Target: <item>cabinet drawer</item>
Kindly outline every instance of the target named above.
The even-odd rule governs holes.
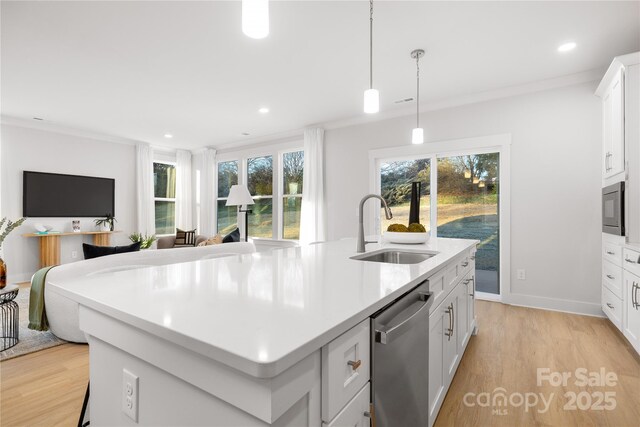
[[[613,264],[607,261],[603,261],[602,276],[602,281],[603,285],[607,287],[611,292],[619,298],[622,298],[623,294],[622,288],[623,280],[623,271],[622,267]]]
[[[370,320],[367,319],[343,334],[322,348],[322,420],[329,423],[338,413],[356,394],[369,381],[370,375]]]
[[[429,290],[433,295],[433,302],[430,308],[430,312],[431,314],[450,292],[457,281],[459,274],[458,274],[461,262],[453,262],[432,276],[428,278]]]
[[[345,426],[356,427],[369,427],[371,418],[364,414],[369,413],[370,407],[370,383],[367,383],[347,405],[336,416],[330,423],[323,422],[323,427],[341,427]]]
[[[622,266],[622,247],[618,245],[611,243],[607,242],[603,242],[603,247],[602,253],[603,259],[608,261],[618,266]]]
[[[622,309],[622,300],[612,293],[608,288],[603,286],[602,291],[602,309],[614,325],[619,329],[621,329]]]
[[[625,248],[623,251],[624,269],[629,271],[636,275],[640,276],[640,253],[636,251],[629,249]]]
[[[468,254],[467,254],[458,262],[459,266],[458,273],[458,277],[464,277],[471,269],[475,264],[475,263],[471,258],[472,256],[470,251]]]

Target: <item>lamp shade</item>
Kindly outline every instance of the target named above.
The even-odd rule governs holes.
[[[254,201],[248,189],[245,185],[233,185],[230,190],[226,202],[226,206],[232,206],[253,205]]]

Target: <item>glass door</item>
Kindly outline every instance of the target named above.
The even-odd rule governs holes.
[[[475,239],[480,241],[476,255],[476,291],[500,295],[499,268],[500,263],[499,214],[499,153],[463,155],[437,158],[437,237]]]

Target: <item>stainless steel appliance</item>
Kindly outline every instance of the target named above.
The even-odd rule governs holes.
[[[428,402],[429,308],[433,300],[426,280],[399,299],[385,307],[371,317],[372,347],[371,367],[372,371],[372,396],[375,412],[376,426],[428,426]]]
[[[619,182],[602,189],[602,232],[620,236],[625,236],[625,182]]]

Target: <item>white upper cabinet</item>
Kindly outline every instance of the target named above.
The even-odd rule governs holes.
[[[625,168],[624,157],[624,69],[620,66],[615,73],[614,77],[603,96],[603,177],[608,178],[623,172]]]
[[[634,88],[637,71],[637,65],[640,60],[640,53],[636,53],[615,57],[605,74],[596,91],[596,95],[602,99],[603,116],[602,161],[603,185],[607,185],[627,179],[626,173],[630,167],[628,161],[634,157],[637,136],[635,130],[638,126],[637,109],[634,101],[639,97]],[[633,162],[635,167],[637,162]]]

